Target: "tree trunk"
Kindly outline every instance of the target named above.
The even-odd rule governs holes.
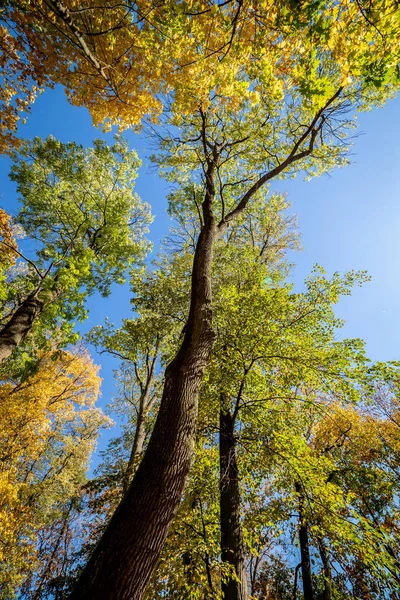
[[[34,320],[39,316],[43,309],[44,305],[44,301],[40,299],[37,293],[28,296],[17,309],[0,332],[0,363],[7,359],[11,354],[22,342],[32,327]]]
[[[327,549],[323,539],[319,537],[318,542],[320,556],[323,564],[324,572],[324,587],[323,600],[332,600],[332,575],[330,563]]]
[[[229,563],[236,575],[237,579],[230,579],[222,584],[222,592],[224,600],[247,600],[248,596],[243,535],[240,516],[240,501],[239,478],[236,456],[236,441],[234,435],[234,419],[230,412],[223,412],[223,407],[220,412],[220,511],[221,533],[221,555],[222,561]]]
[[[297,600],[297,596],[298,580],[298,573],[301,566],[301,563],[300,563],[296,566],[295,571],[294,578],[293,591],[292,600]]]
[[[133,475],[139,464],[141,456],[143,452],[145,439],[146,439],[146,416],[141,403],[137,420],[133,445],[124,477],[123,486],[124,492],[127,491]]]
[[[212,200],[206,196],[206,219],[198,240],[193,265],[191,303],[183,341],[176,356],[166,369],[164,388],[159,411],[152,435],[142,461],[127,491],[70,596],[70,600],[140,600],[153,570],[181,499],[193,456],[197,421],[198,398],[205,368],[209,360],[214,336],[212,328],[211,279],[212,250],[217,231],[210,207]]]
[[[126,471],[123,482],[123,491],[126,493],[132,478],[139,465],[143,453],[146,436],[146,419],[154,404],[154,397],[151,401],[150,394],[151,386],[153,382],[156,360],[156,355],[152,361],[150,370],[147,377],[146,383],[140,397],[134,440]]]
[[[301,565],[304,600],[315,600],[313,589],[310,558],[308,534],[308,528],[305,513],[305,499],[301,484],[296,482],[295,487],[299,500],[299,537],[301,556]]]

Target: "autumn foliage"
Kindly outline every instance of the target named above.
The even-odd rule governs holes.
[[[396,0],[164,0],[117,3],[93,0],[20,0],[3,2],[0,11],[0,153],[10,153],[21,207],[12,218],[0,208],[0,422],[0,593],[2,598],[97,600],[155,599],[272,600],[396,600],[400,597],[399,464],[399,362],[380,363],[369,360],[362,340],[342,338],[334,305],[369,278],[364,271],[327,276],[317,264],[298,293],[288,281],[287,252],[299,246],[286,198],[269,190],[272,182],[300,175],[310,179],[348,164],[357,112],[381,106],[399,91],[400,11]],[[91,149],[50,138],[21,141],[19,128],[38,93],[61,83],[71,104],[89,109],[94,125],[118,131],[145,126],[154,150],[151,160],[171,186],[167,206],[174,225],[158,260],[147,263],[149,207],[132,191],[141,161],[119,134],[111,145],[96,139]],[[94,405],[101,385],[97,370],[87,352],[72,345],[79,337],[75,324],[87,318],[86,299],[92,294],[106,295],[130,278],[133,313],[118,326],[97,323],[86,338],[98,349],[121,360],[112,410],[122,425],[121,435],[112,440],[90,482],[86,478],[89,457],[106,418]]]
[[[72,104],[89,108],[95,124],[117,125],[123,128],[137,126],[146,115],[155,121],[161,114],[165,98],[173,94],[175,111],[189,114],[200,106],[206,111],[214,94],[233,108],[239,105],[243,96],[250,97],[256,106],[265,94],[288,92],[294,88],[300,88],[309,101],[322,103],[340,85],[358,92],[362,81],[363,94],[375,87],[390,87],[398,83],[397,61],[399,57],[398,12],[396,3],[389,0],[377,0],[368,3],[345,0],[338,2],[277,2],[269,0],[212,3],[202,0],[155,2],[142,1],[115,6],[109,3],[52,0],[48,2],[21,0],[5,4],[0,15],[2,31],[1,59],[4,81],[1,92],[3,141],[0,150],[6,152],[14,142],[18,118],[32,102],[39,87],[62,83]],[[331,74],[321,76],[320,64],[330,64]]]
[[[98,431],[106,421],[100,410],[94,407],[99,393],[100,381],[98,370],[86,352],[76,350],[72,352],[56,352],[40,356],[35,372],[26,378],[3,380],[0,388],[1,440],[0,479],[1,496],[0,515],[0,585],[3,597],[12,597],[14,589],[34,574],[38,576],[46,565],[46,558],[41,551],[41,543],[47,532],[62,516],[63,506],[80,493],[81,485],[85,482],[88,459],[94,448]],[[51,572],[55,565],[50,565]]]

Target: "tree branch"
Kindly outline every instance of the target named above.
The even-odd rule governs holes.
[[[42,280],[46,277],[48,270],[44,276],[40,271],[34,262],[25,256],[12,245],[7,243],[2,240],[0,240],[1,245],[2,244],[13,251],[25,261],[32,266],[35,271],[42,282]]]
[[[290,153],[284,161],[279,164],[273,169],[261,176],[244,195],[233,210],[226,215],[225,219],[219,222],[218,229],[223,231],[227,227],[229,222],[235,219],[238,215],[242,213],[251,199],[264,184],[278,175],[293,163],[302,159],[309,155],[313,152],[315,140],[324,123],[324,119],[323,114],[327,109],[338,97],[343,89],[341,86],[337,91],[317,113],[303,134],[294,145]],[[297,152],[303,143],[310,135],[310,140],[308,148],[300,152]],[[322,117],[321,123],[317,126],[318,120]]]

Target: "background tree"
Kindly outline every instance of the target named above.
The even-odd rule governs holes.
[[[18,588],[32,598],[41,598],[47,580],[61,569],[67,544],[73,544],[65,528],[66,515],[74,504],[79,502],[80,489],[85,480],[89,457],[94,448],[100,427],[110,422],[95,405],[99,393],[100,381],[98,370],[85,351],[76,349],[71,352],[51,352],[40,355],[36,373],[24,379],[16,377],[3,380],[0,387],[1,439],[0,475],[1,495],[0,518],[0,594],[3,599],[13,598]]]
[[[62,144],[51,137],[44,141],[37,138],[32,142],[26,142],[15,160],[10,176],[16,183],[22,206],[14,222],[22,227],[27,238],[35,242],[35,253],[27,258],[4,233],[0,241],[2,249],[15,254],[15,258],[26,263],[26,270],[9,281],[8,292],[5,298],[6,314],[2,316],[0,336],[0,360],[4,361],[24,340],[34,327],[40,338],[40,329],[52,329],[56,325],[63,328],[67,335],[71,333],[71,321],[86,317],[84,299],[96,290],[105,295],[109,294],[112,283],[123,283],[128,266],[140,262],[148,246],[144,238],[150,218],[149,210],[132,191],[140,163],[134,151],[129,151],[125,142],[118,140],[111,148],[98,139],[92,149],[84,149],[74,143]]]

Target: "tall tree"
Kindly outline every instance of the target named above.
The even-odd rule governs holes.
[[[10,176],[16,183],[22,206],[14,222],[22,227],[26,237],[37,242],[37,250],[34,256],[24,256],[4,232],[0,240],[0,247],[26,264],[25,273],[17,273],[14,281],[9,281],[6,316],[2,317],[0,336],[0,361],[4,361],[24,340],[34,327],[41,324],[50,329],[56,322],[68,331],[72,320],[85,318],[84,299],[96,290],[107,296],[113,282],[122,283],[129,266],[141,261],[146,248],[145,235],[150,218],[148,207],[133,193],[133,186],[140,163],[135,152],[128,150],[126,143],[120,140],[110,147],[98,139],[92,149],[84,149],[74,143],[63,144],[51,137],[44,141],[37,138],[32,142],[26,142],[16,158]]]
[[[212,326],[212,261],[214,246],[218,239],[226,233],[231,223],[242,216],[245,210],[269,181],[284,174],[306,169],[311,174],[318,174],[345,162],[345,149],[334,124],[349,107],[352,94],[343,93],[343,87],[339,84],[335,91],[321,100],[301,104],[301,88],[291,93],[280,106],[284,114],[277,111],[277,96],[270,95],[255,112],[248,98],[244,97],[240,111],[233,113],[231,108],[217,101],[206,111],[200,109],[197,115],[190,115],[182,126],[182,137],[174,136],[170,144],[161,141],[163,153],[160,159],[173,179],[182,177],[187,186],[186,196],[199,215],[200,231],[193,260],[191,302],[182,344],[175,357],[166,368],[164,390],[156,423],[146,453],[131,485],[77,584],[75,597],[86,598],[90,593],[141,597],[178,506],[190,467],[193,454],[199,394],[204,372],[209,361],[214,337]],[[191,171],[191,177],[203,175],[202,185],[193,192],[193,185],[188,185],[188,172],[182,172],[183,166]],[[151,523],[159,523],[155,536]],[[343,127],[349,124],[346,118]]]
[[[173,254],[144,276],[139,273],[134,274],[132,285],[134,293],[133,306],[136,315],[134,319],[126,320],[121,330],[115,330],[110,326],[95,328],[89,337],[98,348],[112,353],[123,360],[123,367],[118,373],[119,384],[122,388],[120,398],[112,410],[128,414],[123,439],[119,443],[114,442],[104,454],[104,463],[98,479],[93,481],[88,488],[94,495],[91,506],[101,519],[94,518],[94,523],[100,522],[100,529],[123,492],[125,479],[138,429],[138,417],[140,413],[141,385],[148,375],[147,354],[153,355],[159,336],[162,336],[159,345],[161,364],[169,360],[177,344],[185,321],[185,311],[189,301],[190,271],[192,244],[195,237],[196,223],[191,222],[190,214],[180,213],[185,232],[181,235],[178,230],[167,242],[172,245]],[[245,222],[230,229],[230,238],[238,248],[237,253],[245,252],[247,261],[239,273],[244,276],[254,261],[259,259],[264,265],[264,271],[272,275],[285,268],[282,264],[286,247],[295,247],[297,234],[292,230],[294,220],[284,214],[288,206],[283,196],[274,196],[267,201],[263,200],[258,203],[253,216],[247,215]],[[216,283],[221,310],[225,300],[218,292],[221,286],[228,285],[234,273],[238,272],[238,261],[234,260],[232,270],[226,271],[226,258],[230,255],[226,248],[226,240],[217,246]],[[213,540],[214,550],[205,551],[203,564],[206,571],[205,585],[217,595],[220,587],[216,572],[219,568],[219,537]],[[173,580],[177,590],[184,593],[180,586],[178,569]],[[197,555],[201,549],[195,550],[198,540],[194,539],[193,548],[185,554],[193,552]],[[185,505],[189,508],[200,492],[193,489],[194,498]],[[202,510],[207,511],[208,501],[201,496]],[[91,535],[92,539],[98,535],[99,528],[95,524],[96,529]],[[146,431],[153,420],[146,417]],[[196,559],[190,559],[197,573]],[[230,573],[228,561],[223,568]],[[186,240],[183,249],[180,244],[182,239]],[[207,530],[208,525],[204,524],[200,528]],[[193,576],[192,585],[198,579]],[[218,502],[214,504],[218,513]],[[167,586],[172,586],[172,578]]]
[[[88,36],[75,21],[77,14],[98,15],[94,6],[67,7],[60,2],[26,11],[18,5],[4,14],[15,27],[24,55],[48,52],[54,59],[54,51],[65,60],[49,63],[49,77],[68,85],[75,102],[90,105],[97,122],[106,120],[131,125],[137,118],[139,102],[130,102],[129,94],[145,89],[145,102],[151,85],[141,61],[130,60],[130,49],[141,47],[139,60],[148,56],[161,57],[160,70],[168,63],[167,51],[173,60],[167,76],[149,92],[152,99],[162,90],[173,100],[172,133],[161,136],[161,162],[172,178],[186,186],[186,202],[198,216],[200,230],[193,259],[191,301],[182,344],[165,371],[165,383],[159,414],[145,455],[125,496],[79,580],[73,597],[85,599],[91,597],[141,598],[179,504],[193,456],[199,394],[204,372],[210,357],[214,336],[212,325],[212,257],[216,240],[227,233],[233,221],[241,217],[271,180],[306,170],[311,177],[346,163],[345,133],[352,123],[347,113],[378,104],[395,92],[398,83],[397,54],[399,42],[395,32],[398,8],[377,3],[366,12],[361,3],[345,2],[293,4],[228,2],[215,7],[195,2],[151,6],[161,27],[154,27],[148,14],[139,24],[130,10],[117,15],[118,21],[94,26]],[[100,60],[92,40],[108,36]],[[177,65],[188,57],[194,66],[189,74]],[[38,25],[51,35],[31,36]],[[115,70],[118,92],[114,83],[113,64],[127,66]],[[72,42],[75,51],[67,53],[64,48]],[[120,97],[125,81],[128,97]],[[148,43],[154,52],[141,51]],[[114,46],[118,56],[111,60]],[[56,37],[50,24],[55,21]],[[169,82],[170,73],[179,74]],[[154,101],[148,104],[153,115]],[[132,72],[134,80],[126,82]]]

